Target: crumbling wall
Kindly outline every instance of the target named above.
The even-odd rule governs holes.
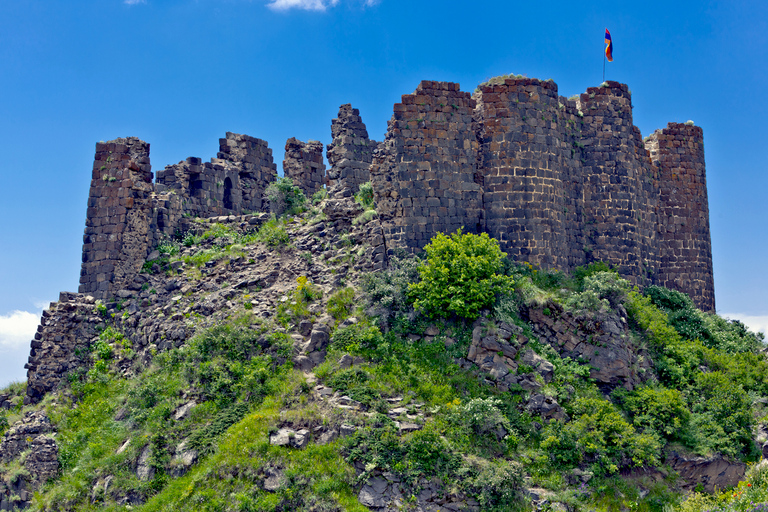
[[[285,157],[283,163],[284,176],[293,180],[294,184],[301,188],[306,197],[310,198],[324,186],[326,179],[326,168],[323,162],[323,144],[317,141],[309,141],[305,143],[293,137],[287,140],[285,147]]]
[[[97,144],[89,196],[82,257],[82,263],[79,292],[89,293],[98,298],[104,298],[113,290],[119,289],[140,269],[147,252],[151,237],[149,226],[152,215],[151,196],[153,189],[151,168],[149,158],[149,144],[134,137],[130,137]]]
[[[402,103],[394,104],[394,111],[383,146],[374,156],[371,173],[376,204],[387,242],[387,249],[401,248],[413,251],[421,249],[436,232],[451,233],[462,227],[469,232],[477,233],[483,229],[481,185],[477,182],[477,157],[478,145],[472,120],[475,103],[469,94],[459,90],[459,83],[422,81],[414,93],[402,96]]]
[[[660,255],[661,264],[655,280],[657,284],[689,294],[697,305],[706,311],[715,311],[715,305],[707,188],[702,128],[689,124],[669,123],[667,127],[652,133],[645,145],[660,173],[660,220],[658,224]]]
[[[82,366],[82,358],[88,357],[88,348],[98,333],[97,327],[104,321],[99,317],[93,296],[62,292],[58,302],[52,303],[49,308],[43,311],[40,323],[32,341],[28,363],[24,366],[27,370],[27,397],[24,403],[36,403],[48,392],[57,388],[62,379],[72,370]]]
[[[352,195],[358,191],[361,184],[370,181],[370,167],[373,160],[374,151],[378,148],[379,143],[370,139],[366,126],[363,122],[358,109],[354,109],[349,103],[340,106],[338,117],[332,120],[331,127],[332,143],[327,146],[326,156],[331,167],[328,172],[329,188],[345,196]]]
[[[210,162],[203,162],[201,158],[191,157],[177,164],[167,166],[157,173],[157,194],[171,194],[179,196],[182,200],[180,204],[168,203],[167,219],[176,219],[182,214],[200,217],[208,217],[243,213],[249,211],[263,211],[264,207],[263,201],[264,189],[277,178],[276,166],[273,161],[272,152],[265,141],[249,136],[227,132],[226,137],[220,140],[220,148],[216,158],[212,158]],[[156,225],[163,231],[167,226],[176,223],[160,217]],[[173,211],[179,207],[181,211]]]

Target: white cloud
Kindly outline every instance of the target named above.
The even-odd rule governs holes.
[[[751,331],[762,332],[768,336],[768,315],[748,315],[737,313],[718,313],[720,316],[735,320],[738,320],[744,323]]]
[[[7,315],[0,316],[0,348],[7,349],[28,345],[35,333],[40,320],[39,314],[23,311],[15,311]]]
[[[324,11],[328,8],[337,6],[341,0],[270,0],[267,4],[268,8],[278,11],[286,11],[292,9],[300,9],[314,11]],[[357,0],[357,3],[361,3],[366,7],[372,7],[379,4],[382,0]]]
[[[338,4],[339,0],[273,0],[266,5],[271,9],[281,11],[285,11],[291,9],[301,9],[315,11],[325,11],[328,7],[332,7]]]
[[[146,0],[124,0],[124,3],[128,5],[146,4]]]

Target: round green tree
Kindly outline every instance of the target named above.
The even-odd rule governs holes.
[[[505,254],[500,249],[497,241],[486,234],[476,235],[465,233],[460,229],[449,236],[439,232],[424,248],[427,256],[425,263],[419,267],[421,282],[409,285],[409,297],[413,300],[415,308],[431,317],[455,315],[470,319],[477,317],[481,309],[492,306],[497,294],[509,292],[512,288],[513,282],[511,277],[501,274]]]

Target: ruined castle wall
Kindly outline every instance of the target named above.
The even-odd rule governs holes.
[[[151,207],[152,177],[149,155],[149,144],[133,137],[97,144],[90,189],[84,239],[79,291],[104,299],[111,291],[120,289],[140,269],[148,250],[151,238],[149,226],[152,215]]]
[[[208,217],[234,214],[237,215],[247,211],[263,211],[264,207],[263,201],[264,189],[277,178],[276,166],[273,161],[272,152],[265,141],[249,136],[227,132],[226,137],[220,140],[220,148],[216,158],[212,158],[210,162],[203,162],[200,158],[190,157],[177,164],[167,166],[157,173],[157,193],[162,194],[171,194],[179,196],[182,200],[177,206],[175,201],[168,202],[168,208],[181,208],[181,212],[169,210],[167,217],[172,219],[184,214],[200,217]],[[163,232],[168,224],[173,225],[173,221],[167,222],[161,217],[156,224]]]
[[[57,388],[62,379],[71,371],[83,365],[82,357],[88,357],[89,352],[87,349],[98,334],[97,327],[104,321],[98,315],[93,297],[64,292],[60,294],[59,302],[51,304],[49,308],[43,311],[40,323],[32,341],[28,362],[25,366],[27,370],[27,397],[24,403],[36,403],[47,393]]]
[[[555,82],[523,78],[507,78],[503,84],[481,85],[475,97],[477,101],[478,139],[480,143],[479,170],[483,178],[485,230],[499,240],[503,249],[513,259],[531,262],[544,267],[567,269],[582,261],[575,261],[569,247],[579,239],[581,231],[578,219],[581,203],[578,188],[580,161],[572,143],[576,114],[575,105],[558,96]],[[584,255],[580,250],[575,257]]]
[[[660,173],[660,218],[658,223],[660,255],[660,267],[656,280],[657,284],[684,292],[690,295],[698,306],[705,310],[714,311],[715,306],[707,189],[702,129],[696,126],[669,122],[667,128],[654,132],[645,143]]]
[[[382,221],[388,249],[401,248],[414,251],[423,248],[436,232],[452,233],[463,226],[467,232],[479,232],[483,228],[481,187],[478,183],[477,164],[478,145],[473,124],[474,101],[468,93],[460,92],[458,83],[422,81],[413,94],[403,95],[401,103],[394,104],[394,114],[389,124],[385,142],[375,154],[371,168],[371,177],[378,212]]]
[[[653,269],[658,267],[658,244],[656,238],[656,215],[658,195],[655,189],[657,176],[643,145],[639,131],[633,126],[631,95],[626,85],[608,81],[605,86],[590,88],[580,96],[579,105],[583,113],[584,125],[582,135],[585,181],[583,193],[584,201],[586,241],[585,250],[588,260],[601,260],[616,266],[621,274],[637,284],[649,284]]]
[[[293,180],[294,184],[301,188],[306,197],[310,198],[324,186],[326,179],[325,172],[326,168],[323,162],[323,144],[317,141],[309,141],[305,143],[295,138],[289,138],[285,146],[285,157],[283,163],[284,176]]]
[[[335,191],[336,189],[344,195],[351,195],[358,191],[361,184],[370,181],[370,167],[373,160],[374,151],[378,148],[379,143],[370,139],[366,127],[361,118],[358,109],[354,109],[349,103],[340,106],[338,117],[332,120],[331,127],[332,143],[328,145],[326,154],[330,167],[328,174],[329,187]]]

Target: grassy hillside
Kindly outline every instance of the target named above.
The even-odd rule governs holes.
[[[281,289],[270,312],[259,311],[260,297],[276,292],[275,286],[237,292],[214,316],[198,315],[193,305],[207,300],[199,285],[180,300],[191,303],[183,318],[196,333],[178,346],[138,348],[122,330],[126,315],[116,302],[102,305],[101,335],[62,387],[35,406],[21,406],[22,385],[3,390],[13,407],[0,414],[0,431],[8,432],[31,411],[44,411],[54,429],[60,470],[28,500],[32,510],[199,510],[203,511],[338,510],[520,510],[532,508],[570,510],[755,509],[768,493],[768,480],[755,439],[768,402],[768,367],[762,338],[740,324],[697,310],[686,295],[659,287],[637,291],[605,265],[597,262],[569,275],[507,260],[492,239],[458,233],[434,238],[424,257],[395,256],[386,271],[356,273],[353,261],[366,253],[353,239],[376,215],[362,213],[347,233],[336,232],[338,246],[307,250],[296,247],[298,232],[325,219],[321,209],[314,208],[244,234],[218,224],[162,245],[160,258],[144,266],[154,285],[170,278],[222,289],[232,284],[213,280],[209,273],[267,252],[279,254],[282,267],[324,265],[322,272],[294,275],[292,287]],[[591,353],[574,358],[538,335],[541,318],[575,326],[567,335],[607,358],[620,358],[600,340],[612,320],[625,326],[612,336],[634,355],[625,380],[599,380]],[[672,461],[698,456],[748,463],[747,479],[731,492],[710,494],[674,470]],[[467,359],[481,339],[516,348],[517,354],[505,360],[514,370],[504,379]],[[13,489],[30,476],[26,463],[30,450],[0,464],[8,505],[25,501]],[[316,344],[325,361],[307,366],[308,345]],[[557,417],[543,413],[535,398],[557,407]],[[688,491],[701,491],[684,502]]]

